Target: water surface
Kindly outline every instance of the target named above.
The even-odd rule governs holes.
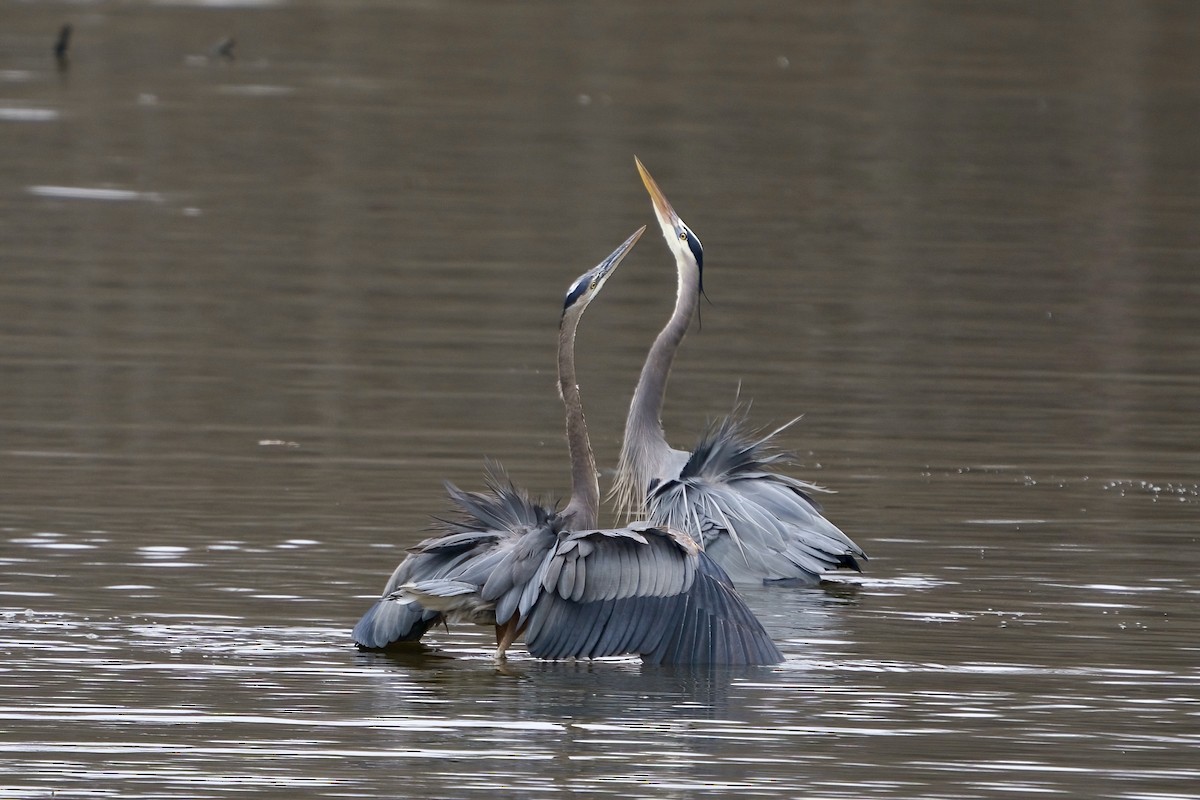
[[[318,2],[4,4],[0,112],[0,794],[13,797],[452,796],[991,798],[1040,795],[1151,800],[1200,797],[1199,514],[1200,293],[1194,268],[1200,255],[1200,11],[1187,2],[1060,4],[694,3],[681,7]],[[745,595],[788,657],[778,669],[651,670],[628,658],[594,663],[492,662],[488,631],[454,628],[401,656],[356,653],[348,630],[444,504],[441,481],[480,487],[484,457],[500,458],[518,482],[552,498],[568,491],[560,406],[554,392],[554,330],[564,289],[652,215],[632,162],[637,153],[705,244],[708,303],[676,362],[664,424],[679,446],[742,396],[763,426],[805,415],[783,438],[799,457],[794,473],[833,488],[825,511],[871,555],[868,571],[817,589],[750,589]],[[673,266],[654,234],[628,258],[582,326],[578,364],[598,460],[611,466],[639,363],[673,300]],[[75,26],[65,69],[50,54],[59,24]],[[232,61],[212,48],[234,35]]]

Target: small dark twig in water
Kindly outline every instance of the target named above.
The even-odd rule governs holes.
[[[60,69],[65,69],[68,64],[68,51],[72,29],[71,25],[68,23],[61,26],[54,48],[55,57]]]
[[[229,36],[214,44],[210,51],[211,58],[222,58],[229,61],[233,61],[235,57],[233,52],[236,42],[235,37]]]

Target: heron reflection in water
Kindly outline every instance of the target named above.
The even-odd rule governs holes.
[[[575,373],[574,346],[578,323],[585,309],[645,230],[644,226],[597,266],[577,279],[566,294],[559,327],[558,372],[571,466],[571,498],[560,512],[534,502],[494,468],[489,474],[487,492],[465,492],[448,483],[447,490],[460,516],[443,524],[444,532],[417,545],[393,573],[381,597],[354,627],[353,639],[363,649],[382,649],[398,642],[415,641],[439,621],[462,621],[495,625],[498,660],[520,635],[533,656],[552,659],[639,654],[646,663],[773,664],[784,659],[720,567],[686,534],[663,525],[636,522],[617,529],[597,529],[600,497],[597,474]]]
[[[866,560],[865,552],[824,516],[812,495],[823,488],[778,472],[776,466],[790,461],[789,455],[774,448],[774,437],[797,420],[767,434],[746,430],[745,411],[739,408],[706,431],[691,452],[672,448],[666,441],[661,416],[671,364],[697,308],[702,288],[703,249],[696,234],[682,221],[641,161],[635,157],[636,165],[652,201],[654,212],[676,263],[678,287],[675,309],[648,353],[630,405],[613,494],[621,514],[687,532],[738,584],[767,582],[816,583],[824,571],[840,567],[862,571],[858,559]]]

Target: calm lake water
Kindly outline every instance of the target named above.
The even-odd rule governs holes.
[[[1200,5],[1188,2],[748,3],[161,2],[0,3],[0,797],[289,797],[948,798],[1070,797],[1175,800],[1200,796]],[[649,669],[634,660],[543,664],[516,650],[503,668],[492,662],[489,630],[433,631],[426,649],[396,656],[357,653],[348,634],[404,553],[445,509],[442,480],[477,489],[489,456],[538,494],[566,495],[568,478],[553,353],[560,298],[570,282],[653,216],[633,155],[639,155],[705,245],[707,303],[676,364],[664,422],[681,446],[742,396],[763,426],[806,415],[783,439],[800,457],[794,473],[832,488],[825,511],[871,555],[868,571],[817,589],[754,588],[745,595],[788,657],[783,666],[742,671]],[[578,363],[598,460],[611,467],[641,359],[674,300],[674,265],[653,227],[584,319]],[[57,67],[51,46],[62,22],[74,26],[65,67]],[[233,35],[232,60],[215,50]]]

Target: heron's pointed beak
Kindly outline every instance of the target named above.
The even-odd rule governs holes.
[[[583,274],[572,284],[565,298],[562,313],[562,320],[566,319],[569,312],[574,314],[576,321],[591,301],[600,291],[611,274],[644,233],[646,226],[642,226],[621,245],[600,263]]]
[[[637,156],[635,156],[636,165],[645,186],[651,198],[653,206],[662,226],[672,230],[680,219],[658,185]]]
[[[647,226],[643,225],[612,253],[597,266],[593,272],[596,280],[602,283],[620,263],[645,232]]]

